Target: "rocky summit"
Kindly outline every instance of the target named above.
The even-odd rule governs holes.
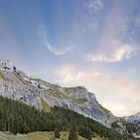
[[[124,119],[129,122],[132,123],[140,125],[140,112],[139,112],[135,114],[130,116],[125,116]]]
[[[111,112],[106,109],[99,104],[94,94],[89,92],[86,88],[82,87],[60,87],[59,85],[51,84],[43,80],[35,78],[29,76],[25,73],[17,69],[15,65],[10,61],[6,60],[1,60],[0,63],[0,95],[4,96],[14,100],[19,100],[40,110],[49,111],[50,107],[55,106],[60,106],[72,110],[81,114],[85,116],[93,119],[99,122],[108,127],[110,127],[111,123],[115,121],[116,117],[113,116]]]

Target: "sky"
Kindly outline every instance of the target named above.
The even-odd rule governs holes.
[[[140,63],[140,7],[139,9],[140,1],[138,0],[0,0],[0,59],[7,59],[13,61],[17,68],[22,70],[32,76],[41,78],[49,82],[61,85],[62,86],[83,86],[95,94],[97,99],[103,106],[112,111],[113,114],[119,116],[126,116],[140,111]]]

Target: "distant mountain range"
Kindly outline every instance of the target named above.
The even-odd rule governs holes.
[[[129,131],[128,131],[126,126],[121,122],[126,122],[125,124],[130,123],[136,122],[139,123],[140,113],[137,114],[133,116],[121,118],[119,118],[115,116],[108,110],[98,103],[94,94],[89,92],[86,88],[80,86],[74,87],[62,87],[58,85],[52,84],[41,79],[31,77],[22,71],[18,70],[16,66],[10,61],[6,60],[0,60],[0,95],[7,97],[14,100],[19,100],[27,104],[28,105],[33,106],[37,109],[45,111],[49,111],[52,106],[58,106],[69,109],[90,118],[99,122],[105,126],[111,128],[113,124],[113,129],[116,130],[121,133],[125,133],[129,134]],[[140,132],[136,132],[139,136]],[[133,123],[132,125],[131,123],[132,127],[133,129]]]

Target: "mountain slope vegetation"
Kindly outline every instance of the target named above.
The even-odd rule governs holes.
[[[22,102],[16,101],[0,96],[0,130],[3,131],[9,131],[15,134],[19,133],[24,134],[31,132],[40,131],[48,131],[50,132],[55,131],[56,127],[59,131],[65,131],[69,132],[72,125],[73,126],[77,129],[75,129],[76,133],[89,140],[91,140],[91,137],[96,137],[97,134],[99,136],[106,140],[134,140],[137,138],[125,136],[118,133],[89,118],[85,118],[84,116],[77,113],[73,111],[59,107],[53,107],[50,112],[46,112],[40,111],[34,108],[35,107],[28,106]]]

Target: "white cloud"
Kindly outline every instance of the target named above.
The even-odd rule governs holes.
[[[50,52],[54,54],[55,55],[63,55],[67,53],[73,49],[75,47],[71,46],[63,48],[57,49],[53,46],[52,46],[48,40],[48,39],[45,33],[45,28],[43,26],[39,26],[38,29],[38,31],[43,41],[43,42]]]
[[[139,111],[140,102],[140,98],[139,94],[138,94],[140,90],[139,86],[132,82],[133,81],[128,81],[121,78],[119,77],[121,76],[112,76],[108,74],[102,73],[95,70],[87,70],[83,71],[81,70],[77,70],[74,66],[70,65],[64,65],[57,69],[56,75],[57,74],[59,81],[63,86],[77,86],[79,85],[84,86],[89,90],[93,92],[97,96],[97,100],[99,100],[99,102],[107,108],[111,110],[114,114],[120,116],[129,115]]]
[[[127,44],[123,44],[123,45],[119,47],[114,49],[115,50],[109,50],[110,53],[108,55],[106,54],[107,55],[103,54],[91,54],[86,57],[88,57],[88,61],[92,61],[105,62],[109,63],[114,62],[120,62],[124,60],[125,59],[129,59],[133,56],[135,49],[136,51],[135,47],[133,47]]]

